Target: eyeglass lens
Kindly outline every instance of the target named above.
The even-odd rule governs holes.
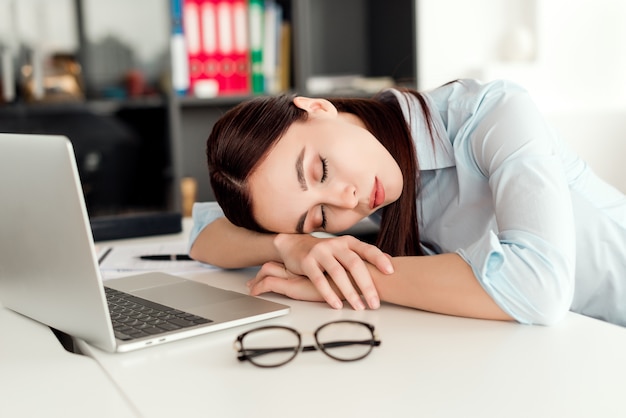
[[[335,359],[343,361],[351,361],[360,359],[368,355],[373,348],[372,342],[373,334],[371,330],[364,324],[353,322],[335,322],[324,325],[317,330],[315,336],[319,347],[329,356]]]
[[[254,364],[263,367],[271,367],[284,364],[294,358],[297,355],[301,342],[299,334],[288,328],[280,327],[266,327],[253,330],[246,334],[243,340],[241,341],[243,354],[246,354],[248,360]]]

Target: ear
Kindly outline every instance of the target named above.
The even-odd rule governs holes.
[[[303,110],[307,111],[310,117],[312,116],[316,117],[317,116],[336,116],[338,112],[335,106],[329,101],[325,99],[319,98],[310,98],[302,96],[298,96],[293,99],[294,105]]]

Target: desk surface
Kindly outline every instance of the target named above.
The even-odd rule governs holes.
[[[626,375],[626,329],[571,313],[558,326],[546,327],[449,317],[386,304],[374,311],[333,310],[324,304],[294,301],[277,295],[265,295],[267,299],[289,304],[293,310],[286,316],[130,353],[109,354],[79,342],[81,349],[101,365],[142,415],[148,417],[185,416],[247,417],[322,416],[394,417],[399,416],[451,417],[553,417],[626,416],[623,380]],[[311,331],[324,322],[337,319],[360,319],[374,324],[382,343],[369,357],[354,363],[338,363],[318,352],[301,353],[290,363],[277,369],[260,369],[236,359],[233,342],[238,334],[259,324],[289,325],[304,332]],[[188,275],[194,280],[245,293],[245,281],[254,274],[253,270],[211,271]],[[304,344],[311,343],[312,336],[304,335]],[[184,239],[184,235],[169,238]]]
[[[126,417],[137,416],[137,411],[127,402],[122,393],[92,358],[66,352],[49,328],[0,306],[0,330],[2,334],[0,345],[0,417]]]

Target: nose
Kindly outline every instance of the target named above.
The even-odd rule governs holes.
[[[356,189],[354,186],[347,184],[336,184],[335,189],[331,195],[327,204],[340,208],[347,209],[351,209],[355,208],[358,204],[358,198],[356,194]]]

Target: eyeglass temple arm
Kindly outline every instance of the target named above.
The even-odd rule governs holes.
[[[347,346],[352,345],[361,345],[376,346],[380,346],[381,342],[379,340],[369,339],[364,340],[342,341],[329,342],[321,344],[321,348],[334,348]],[[311,351],[309,350],[305,350],[309,347],[313,347],[313,349],[317,349],[312,346],[306,346],[308,347],[303,347],[302,351]]]
[[[257,357],[268,354],[279,352],[285,352],[294,351],[295,347],[275,347],[273,348],[254,349],[248,348],[244,349],[239,352],[238,358],[240,361],[244,361],[248,359]],[[339,341],[323,343],[320,348],[334,348],[355,345],[359,345],[380,346],[381,342],[378,340],[369,339],[365,340]],[[314,351],[318,350],[318,347],[314,345],[301,346],[300,351],[304,352],[309,351]]]
[[[268,354],[280,352],[294,352],[296,347],[290,346],[292,347],[278,347],[257,349],[251,348],[242,349],[239,351],[238,358],[240,361],[244,361],[248,359],[257,357]]]

